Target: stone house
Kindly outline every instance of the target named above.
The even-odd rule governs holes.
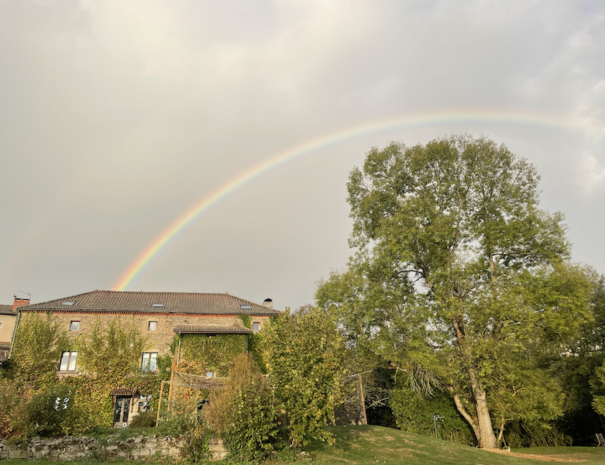
[[[60,327],[65,330],[69,338],[75,338],[91,331],[98,320],[102,327],[106,327],[117,318],[125,324],[134,323],[140,334],[147,337],[148,344],[140,359],[141,370],[156,372],[158,358],[169,353],[175,337],[211,338],[220,335],[238,335],[245,339],[248,334],[262,330],[269,322],[270,318],[280,314],[273,307],[271,299],[266,299],[262,305],[224,293],[146,292],[131,292],[97,290],[89,292],[21,307],[22,318],[33,312],[53,314]],[[116,412],[114,422],[117,426],[128,424],[133,415],[128,414],[138,410],[145,400],[138,396],[136,390],[117,387],[107,394],[113,397]],[[57,360],[57,375],[61,377],[80,374],[77,350],[62,352],[61,360]],[[206,376],[214,377],[213,371],[207,371]],[[244,319],[250,322],[249,328],[244,325]]]
[[[0,363],[8,358],[12,342],[15,326],[17,319],[18,313],[17,309],[22,306],[29,304],[29,298],[19,298],[14,295],[14,300],[13,305],[0,305]]]

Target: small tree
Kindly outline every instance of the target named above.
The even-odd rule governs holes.
[[[342,403],[343,396],[344,364],[345,350],[344,341],[335,324],[323,310],[318,308],[303,307],[296,314],[291,314],[287,311],[275,318],[270,327],[264,330],[265,357],[271,381],[279,407],[286,414],[290,440],[293,447],[298,448],[305,444],[308,437],[324,440],[332,440],[331,435],[324,430],[325,425],[335,421],[334,412],[336,407]]]
[[[279,426],[277,418],[277,412],[272,393],[267,383],[266,378],[262,376],[259,368],[250,353],[244,353],[237,357],[224,386],[220,390],[211,392],[209,405],[205,408],[204,417],[211,428],[224,439],[232,457],[237,460],[250,461],[263,459],[272,450],[279,439]]]

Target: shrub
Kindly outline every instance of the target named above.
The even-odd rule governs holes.
[[[74,393],[74,389],[65,385],[60,385],[52,387],[47,391],[34,395],[31,400],[27,405],[28,421],[30,423],[32,432],[42,436],[54,436],[73,433],[78,421],[79,415],[79,411],[75,405]]]
[[[24,385],[16,381],[3,379],[5,380],[0,380],[0,437],[6,438],[26,436],[29,431],[27,420],[27,409],[26,409],[29,391]]]
[[[284,312],[274,319],[270,327],[264,330],[264,343],[266,360],[271,382],[279,407],[286,414],[289,437],[292,447],[299,448],[310,438],[333,442],[332,435],[325,430],[326,425],[335,421],[334,409],[342,403],[345,389],[343,385],[345,371],[344,366],[345,348],[344,341],[335,324],[323,310],[318,308],[303,307],[294,315]]]
[[[183,445],[181,449],[181,455],[188,463],[198,463],[208,461],[211,457],[209,446],[209,442],[211,435],[210,430],[202,418],[196,415],[185,417],[181,425],[181,429],[185,431]]]
[[[129,425],[130,428],[139,428],[154,427],[156,423],[156,414],[152,411],[142,411],[133,417]]]
[[[209,405],[204,409],[204,417],[211,428],[223,438],[232,458],[236,460],[250,461],[264,459],[280,442],[277,412],[272,393],[254,360],[252,354],[246,353],[237,357],[225,385],[220,389],[211,393]]]
[[[434,395],[429,397],[418,394],[407,386],[403,386],[391,392],[390,405],[396,420],[397,426],[403,431],[434,437],[434,424],[432,416],[437,413],[443,418],[443,422],[438,426],[438,431],[442,438],[454,442],[466,444],[473,444],[473,434],[468,424],[460,416],[452,399],[443,392],[435,391]]]

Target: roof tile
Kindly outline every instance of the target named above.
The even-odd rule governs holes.
[[[279,311],[228,294],[212,293],[158,292],[137,292],[96,290],[94,291],[21,307],[20,311],[55,311],[109,313],[129,313],[133,312],[148,313],[178,313],[220,315],[255,315],[274,316],[278,315]],[[73,302],[73,305],[64,305],[63,302]],[[153,306],[153,304],[162,304],[162,306]]]
[[[252,333],[252,330],[249,329],[242,326],[230,326],[208,325],[178,325],[174,327],[173,331],[179,333],[232,333],[245,334]]]

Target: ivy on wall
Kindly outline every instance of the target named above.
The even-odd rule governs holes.
[[[248,339],[247,335],[235,334],[221,334],[212,336],[193,334],[181,335],[181,356],[179,364],[179,371],[191,374],[203,376],[208,371],[215,372],[216,376],[227,376],[237,356],[248,351]]]

